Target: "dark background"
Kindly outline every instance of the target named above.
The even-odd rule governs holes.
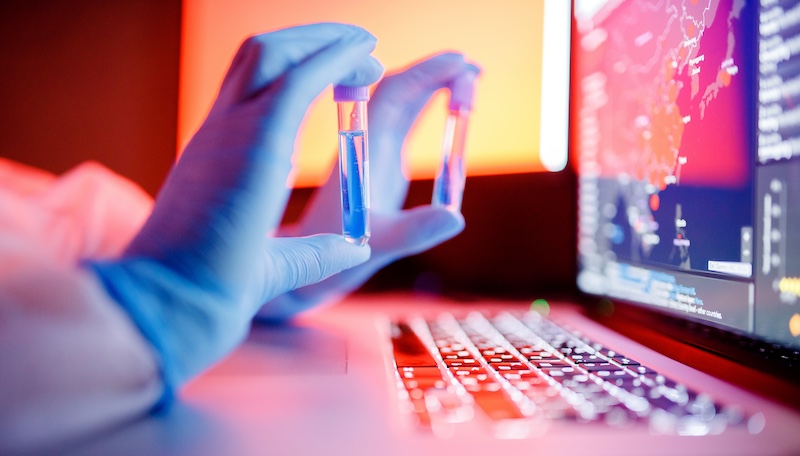
[[[3,157],[60,173],[85,160],[96,160],[138,183],[152,195],[157,191],[175,157],[177,138],[177,114],[181,2],[177,0],[82,0],[68,1],[46,0],[3,0],[0,4],[0,101],[0,151]]]

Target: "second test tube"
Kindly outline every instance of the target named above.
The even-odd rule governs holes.
[[[334,86],[334,100],[338,105],[339,154],[339,167],[343,234],[346,240],[357,245],[366,245],[370,235],[369,210],[369,176],[367,104],[369,97],[368,86]]]
[[[448,116],[442,146],[442,163],[435,178],[432,204],[445,207],[454,211],[460,211],[462,203],[465,180],[465,160],[466,142],[470,113],[472,108],[473,86],[477,73],[467,72],[454,80],[450,88],[451,92],[451,97]]]

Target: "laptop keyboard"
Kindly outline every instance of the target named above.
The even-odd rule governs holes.
[[[432,319],[419,318],[392,322],[392,338],[399,390],[403,399],[420,427],[433,430],[450,429],[456,423],[470,421],[481,415],[494,425],[495,433],[502,437],[523,437],[542,432],[546,424],[560,419],[589,423],[598,422],[613,426],[628,426],[645,421],[654,433],[673,434],[718,434],[729,426],[747,422],[742,413],[732,408],[723,407],[707,395],[697,392],[638,362],[555,323],[535,312],[486,314],[473,312],[463,317],[444,314]]]

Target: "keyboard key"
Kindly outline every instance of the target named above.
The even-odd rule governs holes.
[[[579,364],[586,363],[596,363],[607,362],[608,360],[596,354],[572,354],[567,357],[574,362]]]
[[[529,370],[528,366],[520,362],[493,362],[489,364],[495,369],[500,371],[519,370]]]
[[[547,368],[566,367],[572,367],[572,364],[564,360],[557,359],[555,360],[540,360],[542,361],[535,360],[531,360],[531,364],[532,364],[543,369]]]
[[[533,363],[540,362],[544,362],[561,361],[563,358],[558,357],[554,355],[550,355],[542,356],[531,355],[526,358],[531,361]]]
[[[623,370],[623,368],[611,363],[605,362],[601,362],[599,363],[584,363],[580,364],[580,366],[590,372],[605,371],[619,371]]]
[[[513,401],[502,391],[485,391],[476,391],[473,396],[476,403],[490,419],[497,421],[501,420],[525,418],[518,405]]]
[[[630,365],[626,366],[629,370],[638,375],[654,377],[659,374],[656,371],[645,366],[637,365]]]
[[[541,370],[552,377],[563,377],[567,376],[582,375],[586,373],[572,366],[561,366],[563,367],[545,368]]]
[[[612,360],[620,365],[627,366],[636,366],[640,365],[640,363],[636,361],[626,357],[618,356],[616,356],[611,358]]]
[[[398,323],[392,326],[392,342],[395,362],[398,367],[409,366],[436,366],[436,363],[431,354],[407,323]]]
[[[450,367],[473,366],[478,365],[478,363],[475,359],[471,358],[464,359],[458,358],[460,359],[445,359],[444,361],[447,366]]]

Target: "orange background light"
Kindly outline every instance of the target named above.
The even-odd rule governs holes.
[[[542,1],[514,0],[491,2],[472,0],[408,0],[401,2],[372,2],[364,0],[295,0],[291,2],[244,0],[190,0],[184,1],[179,109],[179,149],[183,148],[202,121],[211,105],[228,65],[240,43],[249,35],[296,25],[318,22],[346,22],[364,27],[379,39],[373,55],[391,72],[433,54],[448,50],[463,52],[468,59],[482,66],[468,138],[467,171],[471,175],[529,172],[543,170],[538,157],[541,79]],[[295,186],[316,186],[325,180],[336,160],[336,110],[329,87],[309,109],[298,139],[295,157]],[[446,115],[447,96],[440,91],[420,117],[405,145],[407,175],[413,178],[432,178],[440,160],[440,150]]]

